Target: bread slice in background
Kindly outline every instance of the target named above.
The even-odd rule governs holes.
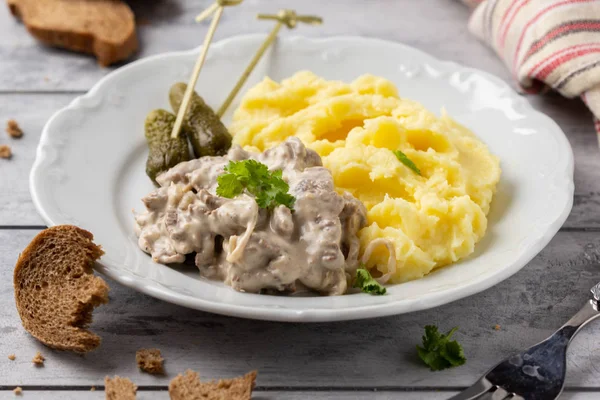
[[[105,379],[105,400],[135,400],[136,398],[137,387],[131,380],[117,376],[110,378],[107,376]]]
[[[243,376],[232,379],[226,379],[201,383],[198,373],[188,369],[184,375],[180,374],[171,380],[169,384],[169,393],[171,400],[195,400],[199,399],[214,400],[249,400],[251,399],[257,373],[256,371],[252,371]]]
[[[82,353],[90,351],[98,347],[101,341],[100,337],[85,329],[92,320],[92,312],[95,307],[108,301],[109,287],[103,279],[94,275],[92,267],[94,263],[103,253],[102,249],[93,243],[93,234],[75,226],[61,225],[46,229],[39,233],[20,255],[14,270],[14,285],[16,306],[24,328],[33,336],[49,347]]]
[[[49,45],[89,54],[94,54],[101,65],[106,66],[127,59],[138,47],[134,14],[128,5],[120,0],[6,0],[13,15],[21,19],[32,36]]]

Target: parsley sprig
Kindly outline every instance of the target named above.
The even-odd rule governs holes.
[[[289,184],[282,179],[282,170],[273,171],[269,171],[267,166],[257,161],[251,160],[231,161],[225,168],[225,173],[217,177],[218,186],[216,190],[216,194],[221,197],[232,198],[241,194],[245,190],[250,194],[254,196],[259,207],[264,208],[272,208],[278,205],[283,205],[292,210],[295,202],[295,197],[289,194]]]
[[[361,264],[360,268],[357,269],[353,287],[360,288],[363,292],[376,295],[384,295],[387,289],[373,278],[368,270]]]
[[[399,150],[395,150],[397,151],[393,151],[393,152],[399,161],[409,168],[414,172],[419,175],[421,175],[421,173],[420,169],[416,166],[414,162],[408,158],[406,154]]]
[[[433,371],[437,371],[452,367],[463,365],[466,361],[463,349],[461,345],[456,340],[450,341],[451,337],[459,327],[452,328],[448,333],[444,334],[440,333],[435,325],[427,325],[425,328],[425,335],[422,337],[423,347],[416,345],[419,358]]]

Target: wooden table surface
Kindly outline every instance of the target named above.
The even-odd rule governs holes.
[[[12,145],[14,158],[0,162],[0,399],[14,398],[13,389],[21,385],[24,398],[58,399],[103,398],[102,386],[105,375],[129,376],[140,388],[139,399],[166,399],[169,379],[190,367],[207,379],[236,376],[255,368],[259,371],[255,399],[443,399],[474,382],[485,370],[509,354],[542,340],[574,314],[588,297],[590,287],[600,279],[600,156],[589,113],[580,101],[553,96],[528,98],[534,107],[552,117],[566,133],[575,153],[575,201],[570,217],[551,243],[528,265],[511,278],[480,294],[428,311],[364,321],[309,324],[278,323],[236,319],[182,308],[148,297],[111,281],[111,303],[96,310],[92,329],[103,337],[101,349],[83,357],[49,350],[23,331],[13,302],[12,271],[19,253],[45,225],[33,207],[28,188],[28,177],[41,131],[49,116],[87,90],[111,69],[99,68],[92,58],[39,46],[9,14],[5,6],[0,6],[0,124],[14,117],[26,133],[21,140],[11,140],[0,132],[0,142]],[[320,28],[302,27],[292,33],[310,36],[359,35],[403,42],[438,57],[482,69],[512,81],[500,60],[466,31],[468,10],[455,0],[303,0],[247,0],[239,7],[227,11],[216,34],[216,40],[242,33],[266,32],[271,25],[253,20],[257,12],[272,12],[284,7],[324,16],[325,24]],[[132,4],[142,24],[139,28],[141,48],[137,58],[200,45],[207,26],[194,24],[193,17],[211,2],[207,0],[136,1]],[[569,353],[566,399],[600,399],[600,323],[592,324],[576,338]],[[460,325],[456,338],[463,344],[468,360],[464,366],[440,372],[431,372],[416,359],[415,348],[426,324],[437,324],[444,329]],[[137,371],[134,352],[141,347],[159,347],[166,359],[166,377],[154,377]],[[44,368],[35,368],[30,360],[39,349],[47,358]],[[9,361],[6,356],[16,354],[16,361]],[[90,393],[92,385],[100,389]]]

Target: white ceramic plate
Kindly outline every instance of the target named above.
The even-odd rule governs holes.
[[[147,150],[143,133],[143,122],[147,113],[154,108],[168,108],[167,92],[175,81],[187,81],[199,50],[163,54],[138,61],[116,70],[51,118],[43,132],[30,178],[30,188],[35,205],[48,225],[73,224],[91,231],[106,252],[97,267],[100,272],[127,286],[164,300],[197,309],[234,316],[270,320],[311,322],[356,319],[404,313],[434,307],[477,293],[502,281],[526,265],[554,236],[570,212],[574,191],[572,150],[562,131],[551,119],[535,111],[504,82],[484,72],[437,60],[422,52],[397,43],[361,38],[342,37],[319,40],[296,37],[280,40],[255,70],[243,91],[267,76],[279,81],[302,69],[308,69],[326,78],[349,81],[364,73],[379,75],[394,81],[402,96],[417,100],[436,113],[444,106],[451,115],[474,131],[501,160],[502,176],[490,215],[488,232],[471,257],[456,264],[439,270],[420,280],[389,287],[386,296],[359,294],[331,297],[288,297],[238,293],[220,283],[204,280],[192,269],[184,271],[153,263],[137,246],[133,226],[132,209],[142,210],[141,198],[154,188],[144,173]],[[196,89],[215,108],[219,106],[265,36],[253,35],[228,39],[212,46]]]

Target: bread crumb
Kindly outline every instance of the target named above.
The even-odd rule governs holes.
[[[10,354],[8,357],[9,360],[14,361],[16,358],[15,354]]]
[[[10,146],[6,145],[0,145],[0,158],[9,159],[12,157],[12,152]]]
[[[201,382],[198,374],[191,370],[187,370],[185,375],[181,374],[171,380],[169,384],[169,395],[172,400],[180,400],[193,398],[202,399],[224,399],[247,400],[251,399],[255,383],[257,372],[252,371],[243,376],[231,379],[222,379],[218,381]]]
[[[164,359],[162,358],[161,353],[159,349],[141,349],[136,352],[136,361],[139,368],[143,371],[152,374],[164,374],[163,363]]]
[[[43,366],[44,364],[45,359],[42,354],[38,351],[32,361],[36,366]]]
[[[16,387],[13,391],[14,394],[18,396],[22,395],[22,391],[23,392],[21,387]]]
[[[501,329],[500,325],[496,324],[494,327],[495,330],[498,331]]]
[[[132,381],[127,378],[123,378],[116,376],[112,379],[107,376],[105,378],[105,390],[106,400],[135,400],[136,397],[137,387]]]
[[[14,138],[20,138],[23,134],[23,132],[16,121],[13,119],[11,119],[7,121],[6,131],[10,137]]]
[[[90,391],[94,392],[95,390],[96,392],[96,387],[94,386],[93,385],[90,389]]]

